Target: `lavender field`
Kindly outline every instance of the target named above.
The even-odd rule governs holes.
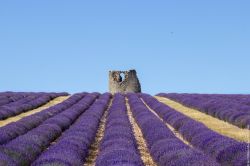
[[[129,166],[169,166],[185,165],[206,166],[246,166],[249,162],[249,155],[250,95],[175,94],[160,93],[155,96],[142,93],[113,94],[107,93],[91,93],[83,92],[70,95],[66,93],[47,93],[1,92],[0,99],[0,166],[84,166],[112,166],[116,165]],[[64,97],[60,102],[30,114],[25,114],[59,98]]]

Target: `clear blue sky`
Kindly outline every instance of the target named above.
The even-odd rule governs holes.
[[[0,1],[0,91],[10,90],[15,91],[67,91],[71,93],[82,91],[96,91],[103,92],[108,91],[108,71],[118,69],[124,70],[133,68],[137,70],[144,92],[154,94],[160,92],[188,92],[211,93],[250,93],[250,0],[161,0],[157,1],[137,0],[120,0],[90,1],[74,0],[70,1],[58,0],[30,0]]]

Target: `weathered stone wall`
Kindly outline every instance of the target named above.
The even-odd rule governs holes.
[[[121,93],[134,92],[136,93],[141,92],[141,86],[139,81],[135,70],[130,70],[128,71],[109,71],[109,91],[110,93],[114,93],[121,92]],[[124,74],[124,80],[121,76],[121,74]]]

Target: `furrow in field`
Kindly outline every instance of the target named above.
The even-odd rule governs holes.
[[[231,138],[235,139],[239,141],[248,142],[250,131],[247,129],[242,129],[233,125],[230,124],[222,120],[220,120],[211,116],[194,109],[187,107],[179,103],[164,97],[155,96],[156,99],[161,102],[192,119],[202,123],[207,127],[212,130],[218,133]]]
[[[170,125],[163,120],[158,114],[147,105],[145,101],[141,98],[142,101],[149,110],[156,116],[170,129],[174,135],[184,143],[189,146],[193,148],[193,146],[187,141],[186,141],[182,135]]]
[[[59,97],[58,97],[39,107],[35,109],[31,110],[27,112],[22,113],[16,116],[12,117],[9,118],[4,120],[0,120],[0,127],[4,126],[10,123],[15,122],[23,118],[31,115],[36,113],[53,106],[62,102],[69,98],[71,96],[61,96]]]
[[[145,141],[143,137],[142,131],[141,130],[135,120],[130,109],[130,107],[128,103],[128,99],[126,99],[127,115],[128,113],[129,120],[132,126],[132,127],[134,134],[138,147],[141,157],[142,160],[145,166],[157,166],[157,165],[150,154],[149,150]]]
[[[84,166],[94,166],[95,164],[95,162],[99,152],[99,147],[102,139],[104,135],[104,133],[107,117],[108,111],[110,107],[112,104],[113,99],[111,99],[111,100],[108,107],[105,111],[100,121],[99,125],[94,142],[91,145],[89,149],[89,151],[88,155],[84,164]]]

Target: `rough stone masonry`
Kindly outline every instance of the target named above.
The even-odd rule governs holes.
[[[136,70],[131,70],[127,71],[109,71],[109,92],[112,93],[116,93],[120,92],[121,93],[134,92],[136,93],[141,92],[141,86],[138,78],[136,72]]]

